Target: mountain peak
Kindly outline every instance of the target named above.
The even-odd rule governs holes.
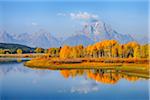
[[[111,26],[102,21],[96,20],[93,20],[89,21],[85,26],[84,24],[83,31],[82,30],[83,34],[84,34],[93,40],[97,42],[97,41],[108,40],[115,39],[119,41],[121,43],[125,43],[133,40],[133,38],[128,34],[124,35],[119,33],[115,30],[111,28]]]

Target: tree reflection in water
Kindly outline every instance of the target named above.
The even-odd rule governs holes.
[[[116,84],[120,79],[124,79],[130,81],[130,82],[134,82],[140,79],[148,79],[143,77],[132,75],[128,75],[128,73],[123,73],[116,70],[112,70],[100,69],[91,69],[93,70],[87,69],[86,70],[80,69],[73,69],[69,70],[63,69],[64,70],[60,70],[61,75],[65,78],[69,78],[69,77],[73,78],[78,76],[87,75],[85,76],[89,79],[96,80],[94,81],[106,84]]]

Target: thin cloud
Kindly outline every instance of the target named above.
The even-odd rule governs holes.
[[[58,16],[66,16],[66,14],[64,13],[57,13]]]
[[[75,13],[70,13],[70,17],[73,19],[79,19],[86,20],[93,19],[97,19],[98,17],[98,15],[93,14],[86,12],[79,12]]]
[[[98,19],[99,16],[98,15],[86,12],[82,12],[80,11],[78,12],[64,13],[57,13],[58,16],[68,16],[72,19],[84,20],[97,19]]]
[[[31,25],[34,26],[38,26],[38,23],[34,22],[32,22]]]

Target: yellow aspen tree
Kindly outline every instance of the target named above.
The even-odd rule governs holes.
[[[22,54],[22,50],[21,49],[17,49],[17,54]]]

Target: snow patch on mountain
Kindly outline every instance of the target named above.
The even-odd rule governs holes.
[[[112,29],[110,25],[108,25],[104,22],[97,20],[91,20],[90,22],[85,25],[84,26],[83,31],[82,29],[83,34],[84,34],[90,38],[97,42],[98,41],[107,40],[105,39],[109,40],[114,39],[118,41],[123,44],[129,42],[129,41],[133,41],[134,39],[128,34],[121,34],[116,31],[113,29]]]

